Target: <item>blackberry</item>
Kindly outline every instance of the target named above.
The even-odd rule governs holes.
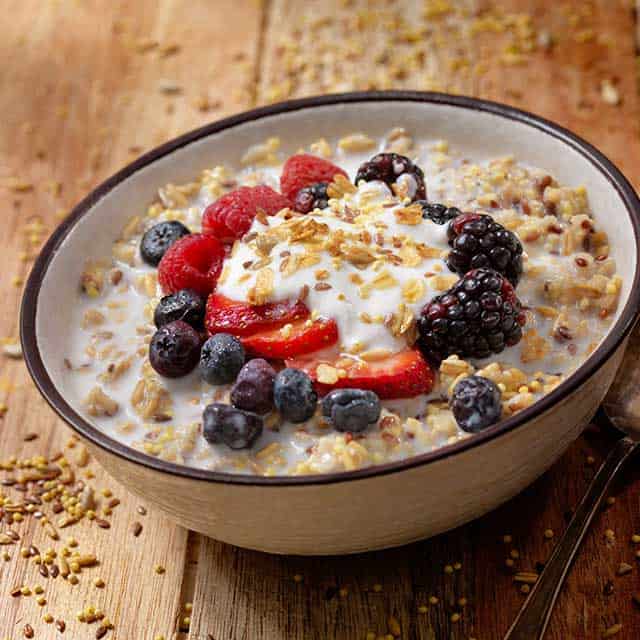
[[[185,376],[193,370],[198,363],[200,356],[201,341],[200,334],[192,327],[180,319],[161,326],[152,337],[149,347],[149,357],[150,363],[154,370],[163,377],[174,378]]]
[[[467,433],[476,433],[492,425],[500,419],[502,410],[501,401],[501,391],[493,381],[481,376],[472,375],[459,381],[455,386],[449,402],[450,408],[459,427]]]
[[[190,234],[190,230],[179,221],[173,220],[158,223],[145,232],[140,243],[140,250],[142,259],[148,264],[156,267],[168,249],[179,239]]]
[[[415,202],[422,207],[423,213],[422,215],[424,219],[428,219],[439,225],[443,225],[463,213],[456,207],[448,207],[444,204],[428,202],[425,200]]]
[[[317,209],[325,209],[328,205],[329,197],[327,193],[327,189],[328,183],[324,182],[320,182],[301,188],[298,192],[294,201],[294,209],[299,212],[305,214]]]
[[[154,312],[154,322],[157,328],[176,320],[182,320],[199,330],[203,328],[205,312],[205,299],[196,292],[189,289],[181,289],[175,293],[162,297]]]
[[[522,337],[522,326],[525,320],[520,303],[511,284],[503,275],[491,269],[477,269],[469,272],[447,291],[435,297],[423,307],[418,322],[419,344],[427,356],[437,361],[454,354],[462,357],[485,358],[519,342]]]
[[[412,201],[426,199],[426,190],[423,171],[409,159],[405,156],[394,153],[380,153],[361,165],[356,175],[355,184],[362,180],[366,182],[375,181],[382,181],[390,187],[396,183],[412,179],[413,184],[408,191]]]
[[[474,213],[466,213],[451,221],[447,230],[449,244],[452,248],[447,258],[447,264],[451,271],[463,275],[472,269],[485,268],[494,269],[503,275],[516,287],[523,271],[522,258],[523,248],[517,236],[498,223],[489,215]]]

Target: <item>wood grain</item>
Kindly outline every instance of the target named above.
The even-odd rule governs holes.
[[[20,255],[33,249],[24,225],[40,215],[47,230],[88,188],[145,149],[187,129],[251,105],[294,96],[349,89],[403,87],[467,93],[516,104],[567,125],[606,151],[638,185],[638,109],[634,47],[635,26],[629,1],[617,0],[582,2],[458,0],[456,12],[438,11],[439,2],[338,1],[169,0],[128,2],[7,0],[0,59],[4,60],[0,90],[0,184],[10,177],[35,184],[27,193],[0,188],[5,237],[0,255],[0,335],[15,336],[20,289],[11,278],[24,277],[30,265]],[[185,602],[195,599],[189,638],[200,640],[359,639],[394,632],[388,618],[395,617],[405,639],[498,639],[524,599],[504,562],[513,548],[520,554],[515,567],[530,568],[547,557],[554,543],[542,534],[549,527],[559,536],[567,514],[579,500],[595,467],[611,443],[611,437],[591,429],[543,479],[515,500],[477,522],[432,540],[391,551],[344,558],[312,559],[274,557],[233,548],[184,532],[153,513],[141,518],[135,511],[137,502],[96,468],[95,487],[110,487],[121,500],[107,532],[86,523],[69,531],[85,550],[95,550],[103,564],[82,574],[79,586],[41,581],[33,566],[16,557],[0,564],[0,598],[17,584],[44,582],[48,604],[41,609],[31,597],[5,601],[0,618],[0,637],[19,638],[25,623],[33,624],[37,638],[61,637],[41,619],[47,611],[68,621],[67,638],[95,637],[95,628],[73,622],[76,611],[88,605],[102,606],[117,626],[109,637],[135,640],[174,635]],[[640,636],[640,617],[629,597],[640,589],[640,578],[630,537],[640,526],[638,475],[631,472],[615,502],[598,520],[581,553],[556,610],[548,637],[555,640],[600,638],[605,629],[618,622],[624,626],[616,638],[632,640]],[[10,407],[0,424],[0,458],[62,450],[70,434],[38,397],[20,361],[0,360],[0,399]],[[49,546],[31,521],[17,528],[27,542]],[[613,85],[621,103],[611,105],[603,99],[602,83]],[[144,522],[144,532],[135,544],[129,528],[135,519]],[[634,565],[631,575],[614,575],[621,560]],[[102,591],[91,584],[98,575],[108,584]],[[163,577],[152,572],[156,562],[168,568]],[[24,434],[37,431],[39,440],[23,442]],[[432,594],[440,601],[420,614]],[[444,566],[458,562],[462,565],[449,576]],[[616,531],[614,541],[605,541],[606,528]],[[513,535],[513,544],[503,543],[503,534]],[[527,53],[528,42],[535,42],[536,51]]]

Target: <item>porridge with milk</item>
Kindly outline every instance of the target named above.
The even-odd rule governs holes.
[[[583,362],[608,331],[622,285],[604,233],[596,225],[584,187],[560,184],[543,169],[519,163],[516,157],[473,158],[441,141],[418,141],[400,127],[379,141],[359,132],[336,141],[319,140],[287,159],[280,152],[277,138],[248,149],[237,172],[222,165],[205,171],[190,184],[161,186],[157,200],[129,221],[106,259],[90,257],[84,265],[66,373],[87,418],[112,437],[151,456],[194,467],[245,474],[296,475],[343,471],[403,459],[458,441],[524,409],[557,386]]]

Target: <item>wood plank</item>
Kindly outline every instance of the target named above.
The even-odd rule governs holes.
[[[3,250],[0,254],[0,336],[15,337],[21,288],[18,280],[26,276],[32,256],[63,213],[93,185],[149,147],[219,116],[247,107],[255,74],[254,63],[261,19],[259,7],[251,0],[217,2],[176,0],[128,2],[44,2],[28,0],[3,3],[4,35],[0,47],[4,78],[0,91],[0,203],[3,213]],[[94,637],[98,624],[88,627],[75,620],[76,612],[87,606],[101,607],[116,627],[107,637],[134,638],[174,637],[185,601],[190,600],[194,564],[187,550],[187,533],[154,512],[142,517],[136,510],[140,502],[93,464],[77,471],[78,476],[97,489],[109,488],[121,502],[113,511],[109,531],[87,521],[60,531],[61,542],[50,541],[32,516],[12,526],[23,540],[7,548],[11,561],[0,560],[0,595],[3,599],[0,638],[23,637],[24,624],[32,624],[36,638],[61,638],[54,625],[42,621],[46,612],[66,622],[66,637]],[[64,449],[72,432],[57,420],[36,391],[21,361],[0,358],[0,401],[8,405],[8,413],[0,421],[0,459],[22,458],[64,450],[73,462],[79,447]],[[68,535],[77,538],[80,551],[95,553],[101,565],[81,571],[78,586],[40,576],[37,565],[20,558],[20,545],[61,550]],[[43,586],[46,606],[36,604],[36,596],[9,598],[8,592],[18,585]],[[7,188],[10,177],[34,187],[24,191]],[[136,541],[131,532],[133,521],[141,521],[145,529]],[[23,495],[8,486],[1,491],[15,500]],[[23,442],[27,432],[39,433],[38,440]],[[155,563],[167,568],[164,576],[154,573]],[[99,576],[107,587],[98,589],[92,582]],[[25,226],[37,220],[43,232]],[[228,31],[228,24],[243,25],[241,30]],[[10,528],[5,515],[0,531]],[[96,478],[85,478],[90,469]]]
[[[636,181],[640,167],[637,142],[638,104],[635,81],[634,22],[627,2],[552,3],[547,1],[456,2],[457,12],[446,11],[446,3],[405,3],[273,0],[270,7],[257,95],[260,103],[336,90],[400,87],[468,93],[525,107],[568,126],[599,146]],[[512,575],[515,569],[532,569],[547,558],[567,519],[613,439],[591,428],[543,478],[502,508],[480,520],[442,536],[400,549],[343,558],[293,558],[268,556],[207,541],[201,547],[191,638],[286,638],[294,640],[381,638],[395,630],[389,624],[390,615],[399,621],[402,638],[439,640],[445,638],[498,639],[510,624],[524,598]],[[631,473],[613,505],[597,519],[561,597],[548,635],[549,639],[594,639],[617,622],[623,625],[616,638],[634,639],[640,635],[640,617],[631,602],[631,592],[639,590],[631,534],[640,528],[638,475]],[[631,576],[617,577],[615,571],[622,560],[635,566]],[[607,528],[615,531],[615,540],[604,539]],[[444,565],[462,564],[449,575]],[[603,93],[603,83],[610,84],[614,92]],[[554,530],[553,538],[545,538],[546,529]],[[437,604],[428,605],[430,596],[438,597]],[[461,596],[469,601],[463,608],[459,603]]]

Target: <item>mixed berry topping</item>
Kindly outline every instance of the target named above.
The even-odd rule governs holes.
[[[318,397],[310,377],[300,369],[285,368],[276,375],[273,389],[275,406],[285,420],[295,423],[305,422],[313,416],[316,409]]]
[[[163,291],[167,294],[173,293],[183,289],[192,289],[201,295],[206,296],[215,288],[225,254],[223,246],[214,236],[202,234],[191,234],[176,241],[164,255],[158,266],[158,279]]]
[[[148,264],[152,266],[157,266],[168,249],[179,239],[190,234],[190,230],[185,225],[178,221],[164,221],[155,225],[145,232],[140,243],[140,251],[142,259]]]
[[[329,197],[327,192],[328,182],[320,182],[302,188],[298,192],[294,201],[294,209],[299,212],[305,214],[317,209],[325,209],[328,205]]]
[[[322,401],[322,412],[324,417],[328,419],[336,430],[343,432],[359,433],[364,431],[378,421],[381,411],[380,398],[373,391],[358,389],[335,389],[326,395]]]
[[[237,377],[245,362],[245,351],[239,339],[229,334],[220,333],[210,337],[204,344],[201,351],[199,365],[200,374],[203,380],[212,385],[219,385],[232,383]]]
[[[272,410],[274,401],[274,382],[276,375],[274,368],[264,359],[256,358],[246,363],[239,372],[230,394],[232,404],[237,408],[261,414],[265,414]]]
[[[196,329],[200,330],[204,327],[205,305],[205,300],[201,295],[190,289],[182,289],[174,293],[163,297],[158,304],[154,313],[154,323],[158,328],[176,320],[181,320],[189,324]]]
[[[331,183],[336,175],[348,177],[344,170],[325,159],[308,154],[298,154],[291,157],[285,162],[280,179],[280,190],[283,195],[293,201],[301,189],[320,183]]]
[[[490,215],[474,213],[466,213],[457,217],[450,222],[447,231],[449,244],[452,248],[447,258],[447,264],[452,271],[461,274],[466,274],[470,269],[487,268],[494,269],[503,275],[516,287],[523,270],[522,258],[523,248],[517,236],[495,221]]]
[[[263,421],[261,417],[249,412],[238,409],[222,403],[214,403],[207,406],[203,413],[203,437],[211,444],[224,444],[234,450],[250,448],[263,431]]]
[[[289,207],[302,214],[329,207],[328,185],[338,176],[348,177],[341,168],[322,158],[306,154],[294,155],[285,162],[280,181],[281,194],[266,185],[238,188],[222,196],[203,211],[203,233],[192,234],[180,221],[161,222],[145,232],[139,249],[145,262],[158,266],[158,280],[165,294],[155,309],[154,320],[157,329],[149,345],[150,364],[162,377],[182,377],[198,366],[201,378],[211,385],[230,384],[230,404],[212,403],[203,412],[203,434],[208,442],[236,449],[250,448],[263,431],[263,415],[276,409],[285,421],[302,424],[316,414],[319,393],[324,395],[321,405],[323,417],[336,431],[357,434],[365,431],[380,420],[381,399],[409,398],[432,391],[435,375],[432,364],[454,354],[463,357],[484,358],[520,341],[525,317],[514,289],[522,273],[522,246],[516,236],[485,214],[463,213],[457,208],[427,201],[423,171],[405,156],[382,152],[360,166],[355,181],[383,181],[401,198],[408,197],[422,207],[422,217],[438,225],[448,224],[447,235],[451,250],[446,261],[451,270],[462,275],[456,284],[424,306],[417,322],[418,344],[380,359],[357,360],[345,367],[343,359],[317,357],[339,341],[338,324],[330,318],[314,317],[302,300],[287,300],[256,305],[229,299],[215,291],[229,244],[245,236],[256,217],[269,216]],[[474,433],[498,421],[501,413],[500,390],[488,379],[475,375],[457,382],[449,405],[461,429]],[[284,362],[286,367],[278,372],[269,361]],[[202,344],[201,331],[206,327],[209,338]],[[327,371],[339,371],[339,375],[327,376]]]
[[[454,354],[463,357],[484,358],[494,353],[498,353],[520,341],[525,317],[513,287],[507,279],[496,271],[489,269],[477,269],[469,272],[445,293],[435,297],[422,309],[418,324],[420,346],[429,357],[437,361]]]
[[[177,320],[164,325],[158,329],[152,338],[149,347],[149,357],[150,363],[154,370],[163,377],[174,378],[181,377],[191,372],[197,366],[200,356],[201,336],[192,326],[181,320]]]
[[[203,232],[212,235],[222,243],[231,243],[245,235],[250,228],[254,219],[259,212],[269,216],[275,214],[291,205],[291,201],[270,187],[263,185],[251,187],[244,186],[225,194],[206,208],[203,214],[202,223]]]
[[[502,410],[501,401],[501,391],[494,382],[482,376],[472,375],[457,382],[449,402],[454,418],[461,429],[469,433],[476,433],[483,430],[500,420]]]
[[[390,188],[394,185],[401,185],[404,181],[408,182],[401,191],[409,196],[412,201],[426,199],[426,190],[423,171],[407,157],[396,153],[380,153],[359,167],[355,180],[356,185],[361,181],[381,181],[387,184]]]
[[[417,202],[422,208],[422,215],[424,219],[428,219],[439,225],[443,225],[463,213],[457,207],[447,207],[446,205],[438,203],[431,203],[423,200]]]

